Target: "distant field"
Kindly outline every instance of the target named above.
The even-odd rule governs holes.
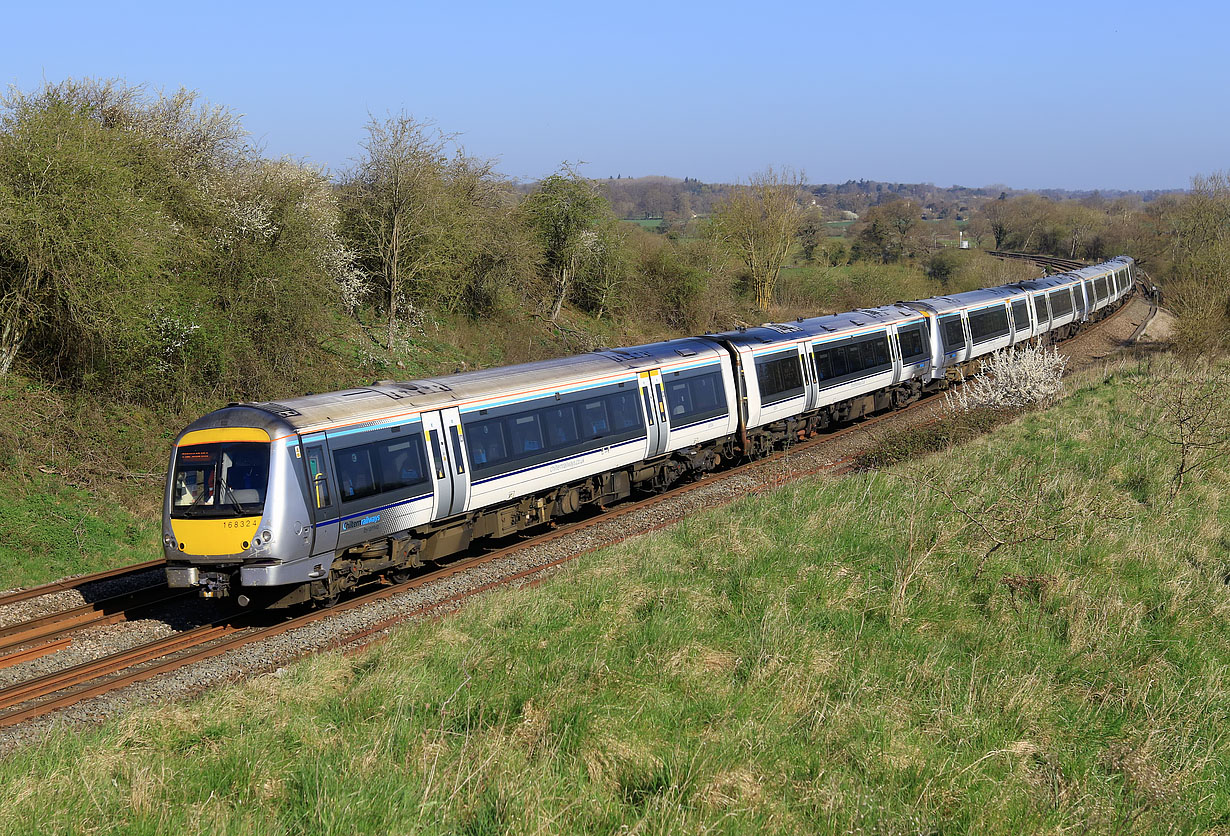
[[[633,224],[652,231],[656,231],[660,226],[663,220],[659,218],[651,218],[649,219],[624,219],[625,223]]]
[[[1230,709],[1230,507],[1225,462],[1171,498],[1172,451],[1138,431],[1147,414],[1137,390],[1174,371],[1157,359],[1153,368],[1123,361],[1073,382],[1074,393],[1051,412],[1031,414],[944,455],[842,478],[814,479],[685,520],[673,528],[594,555],[537,588],[498,592],[446,620],[400,629],[387,644],[354,659],[330,654],[191,703],[146,709],[97,730],[55,732],[50,742],[0,760],[0,832],[349,833],[892,833],[1221,832],[1230,802],[1226,716]]]

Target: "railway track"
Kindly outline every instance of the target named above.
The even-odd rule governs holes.
[[[0,670],[59,650],[71,643],[72,634],[89,627],[103,626],[133,619],[159,605],[187,597],[188,592],[168,589],[163,583],[123,593],[0,628]]]
[[[165,566],[165,559],[158,559],[118,568],[61,580],[26,589],[0,594],[0,607],[17,603],[57,592],[80,589],[105,580],[113,580],[135,575]]]
[[[1159,303],[1157,296],[1151,292],[1148,297],[1150,301],[1150,309],[1144,320],[1139,324],[1129,339],[1129,344],[1133,344],[1137,342],[1157,314]],[[1156,286],[1151,277],[1143,269],[1137,268],[1144,280],[1148,282],[1150,286]]]
[[[666,502],[679,496],[746,473],[906,414],[935,401],[936,392],[903,409],[883,413],[800,442],[774,454],[674,488],[659,494],[628,501],[588,518],[555,527],[498,549],[456,560],[402,583],[378,585],[325,610],[316,610],[266,623],[273,616],[267,611],[245,611],[121,651],[0,689],[0,729],[15,726],[64,708],[179,669],[429,585]],[[326,646],[300,652],[297,657],[324,649],[345,648],[352,651],[380,641],[393,626],[454,607],[467,598],[504,585],[536,582],[556,567],[595,550],[676,522],[674,518],[606,540],[595,546],[499,578],[394,615],[360,629],[334,637]],[[47,654],[61,647],[71,631],[103,622],[65,610],[61,621],[50,619],[41,627],[27,621],[0,631],[0,651],[17,645],[17,637],[24,637],[26,651],[47,647]],[[840,460],[806,470],[792,471],[790,479],[848,467],[850,462]],[[109,572],[110,577],[151,568],[161,560]],[[767,492],[779,486],[782,480],[765,480],[747,493]],[[1093,327],[1099,329],[1123,314],[1129,305],[1125,304]],[[83,582],[76,578],[67,585],[47,584],[42,595]],[[59,632],[55,624],[66,624],[78,616],[84,620]],[[1089,329],[1068,342],[1075,343],[1095,330]],[[48,631],[35,639],[30,637],[39,629]]]
[[[1082,261],[1028,253],[1004,251],[988,250],[987,254],[1000,258],[1030,261],[1051,271],[1060,272],[1066,272],[1080,269],[1090,265]]]

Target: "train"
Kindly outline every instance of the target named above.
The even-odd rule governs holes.
[[[593,506],[602,506],[712,472],[727,463],[755,459],[827,428],[908,404],[976,370],[980,357],[1023,343],[1046,344],[1070,337],[1086,323],[1104,317],[1131,293],[1137,277],[1133,259],[1123,256],[1083,269],[980,290],[544,361],[402,382],[384,380],[347,390],[269,402],[233,403],[197,419],[177,436],[170,458],[162,520],[167,585],[246,606],[333,605],[346,590],[375,579],[404,580],[417,567],[458,553],[477,541],[507,537]]]

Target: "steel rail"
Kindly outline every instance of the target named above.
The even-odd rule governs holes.
[[[78,631],[87,627],[108,625],[131,619],[132,615],[141,611],[191,594],[191,590],[170,590],[164,584],[144,588],[65,610],[58,611],[0,628],[0,653],[38,640]]]
[[[0,607],[52,593],[80,588],[91,583],[138,573],[165,566],[165,559],[159,559],[47,583],[27,589],[10,592],[0,595]]]

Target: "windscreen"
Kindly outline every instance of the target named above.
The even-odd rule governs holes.
[[[225,518],[255,516],[263,513],[269,471],[269,444],[265,442],[221,442],[186,446],[178,448],[172,482],[172,517],[184,518],[203,517]]]

